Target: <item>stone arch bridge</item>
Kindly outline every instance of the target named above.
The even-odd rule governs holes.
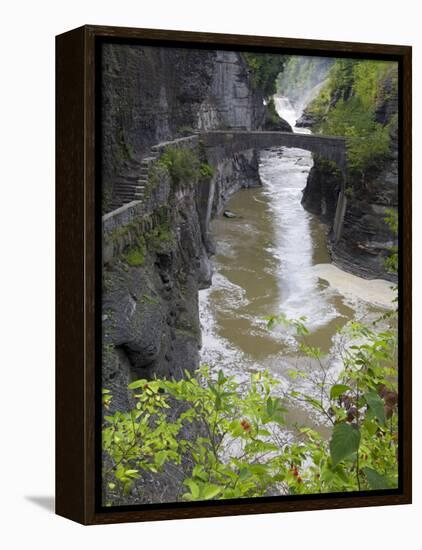
[[[207,157],[211,163],[219,158],[239,153],[243,150],[253,149],[260,150],[271,147],[280,146],[297,148],[307,150],[334,162],[342,173],[342,181],[337,203],[336,212],[333,227],[334,240],[338,241],[340,237],[347,203],[347,199],[345,191],[347,162],[346,157],[346,141],[344,137],[274,131],[260,131],[233,130],[223,131],[210,131],[199,134],[201,141],[206,149]],[[206,215],[210,217],[210,211]]]
[[[312,152],[336,163],[341,171],[344,173],[346,169],[346,139],[343,137],[331,136],[327,136],[316,134],[308,134],[274,131],[220,130],[204,132],[199,134],[201,141],[208,151],[208,155],[212,161],[213,155],[213,150],[223,149],[226,156],[238,153],[243,150],[252,149],[258,150],[278,146],[292,147],[307,150]]]

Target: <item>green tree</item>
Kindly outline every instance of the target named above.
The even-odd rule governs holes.
[[[357,175],[364,176],[366,172],[378,166],[389,155],[390,141],[389,129],[376,122],[373,113],[365,107],[364,103],[359,97],[355,96],[346,101],[342,99],[334,107],[321,125],[320,132],[330,135],[339,135],[347,137],[347,152],[349,169]]]
[[[277,79],[283,68],[286,61],[286,56],[274,54],[250,52],[246,52],[243,54],[252,74],[252,82],[255,87],[260,89],[267,100],[276,93]]]
[[[390,155],[391,137],[394,133],[397,122],[397,117],[395,113],[387,123],[382,123],[377,120],[377,107],[391,95],[397,92],[397,65],[390,62],[349,59],[337,59],[331,68],[327,84],[309,106],[308,111],[316,121],[316,130],[324,134],[347,136],[347,152],[351,178],[365,179],[366,175],[373,170],[379,168]],[[391,84],[386,86],[387,79]]]

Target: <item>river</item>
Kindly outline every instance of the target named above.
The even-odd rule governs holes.
[[[301,206],[302,191],[313,163],[311,153],[300,149],[282,147],[261,151],[259,167],[262,187],[241,190],[231,197],[225,208],[237,214],[235,218],[218,217],[212,221],[212,232],[215,238],[217,251],[213,259],[214,271],[212,287],[200,292],[200,315],[202,330],[201,362],[215,369],[221,369],[244,382],[255,370],[267,369],[280,380],[284,392],[296,384],[287,373],[293,368],[314,368],[311,362],[298,359],[296,342],[291,333],[281,326],[269,332],[265,317],[283,312],[289,318],[307,317],[306,325],[311,330],[307,343],[322,348],[332,365],[336,365],[338,341],[337,329],[352,319],[372,319],[383,313],[392,296],[389,283],[382,281],[367,281],[346,273],[331,265],[326,243],[327,227]],[[293,126],[301,114],[296,112],[287,98],[275,97],[275,105],[280,115],[290,122],[296,132],[310,132]],[[314,425],[310,420],[307,411],[300,408],[291,412],[291,421]]]

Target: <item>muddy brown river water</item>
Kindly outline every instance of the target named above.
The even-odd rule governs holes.
[[[327,360],[336,365],[336,330],[352,319],[372,319],[383,313],[391,297],[390,285],[384,281],[371,282],[374,292],[368,292],[366,281],[345,273],[331,265],[326,243],[326,227],[315,216],[304,209],[301,204],[302,191],[313,163],[311,153],[300,149],[274,148],[260,153],[260,174],[263,187],[239,190],[229,201],[225,208],[237,214],[235,218],[217,217],[211,225],[218,252],[213,258],[214,266],[213,285],[200,293],[200,313],[203,341],[201,359],[213,369],[221,369],[245,381],[251,372],[266,368],[281,381],[284,391],[295,384],[288,375],[290,368],[304,365],[298,357],[295,339],[289,331],[281,326],[272,331],[267,330],[265,317],[283,312],[289,318],[306,317],[310,333],[307,343],[321,348],[328,356]],[[281,116],[293,123],[298,116],[286,98],[276,98],[276,105]],[[291,413],[290,421],[314,425],[305,409],[299,408]]]

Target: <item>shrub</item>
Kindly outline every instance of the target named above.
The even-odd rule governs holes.
[[[207,163],[202,163],[200,166],[200,175],[204,178],[211,178],[213,175],[213,170],[211,166]]]
[[[337,59],[330,71],[328,81],[319,94],[311,103],[307,109],[316,121],[316,128],[319,132],[330,135],[339,135],[347,137],[347,153],[350,170],[350,176],[360,179],[364,179],[367,173],[382,166],[389,154],[391,137],[395,130],[397,115],[392,113],[391,119],[384,125],[376,121],[376,113],[380,103],[397,91],[397,76],[394,64],[388,62],[346,59]]]
[[[159,163],[167,168],[174,183],[179,184],[182,182],[188,183],[197,182],[199,175],[199,160],[198,155],[193,152],[192,150],[183,148],[169,148],[160,156]]]
[[[383,323],[390,322],[390,328],[367,327],[357,322],[350,323],[346,329],[349,343],[343,351],[343,369],[335,380],[330,381],[321,351],[307,343],[308,332],[303,319],[289,320],[284,315],[268,318],[269,328],[279,323],[296,334],[301,354],[312,361],[312,374],[308,380],[314,390],[291,391],[283,397],[275,393],[278,383],[266,372],[253,373],[245,386],[220,371],[214,376],[207,367],[202,367],[194,377],[186,371],[184,379],[178,381],[165,379],[137,380],[128,386],[137,405],[131,410],[104,416],[103,435],[103,450],[106,457],[104,481],[108,488],[107,504],[112,504],[114,496],[129,492],[134,482],[146,472],[154,474],[162,471],[169,461],[181,468],[183,481],[179,491],[183,500],[203,500],[261,496],[269,494],[301,494],[395,488],[398,482],[397,337],[394,314],[383,318]],[[289,407],[303,402],[333,429],[328,442],[315,430],[303,426],[293,442],[285,433],[285,415]],[[304,377],[304,372],[290,371],[290,377]],[[106,390],[106,408],[110,406],[111,394]]]
[[[127,264],[133,267],[135,267],[143,265],[145,260],[145,251],[142,249],[138,247],[133,247],[135,248],[130,248],[126,254],[125,255],[125,260]]]
[[[135,244],[129,247],[125,253],[123,257],[126,262],[129,266],[136,267],[140,266],[144,264],[147,250],[145,238],[142,235],[135,238]]]

